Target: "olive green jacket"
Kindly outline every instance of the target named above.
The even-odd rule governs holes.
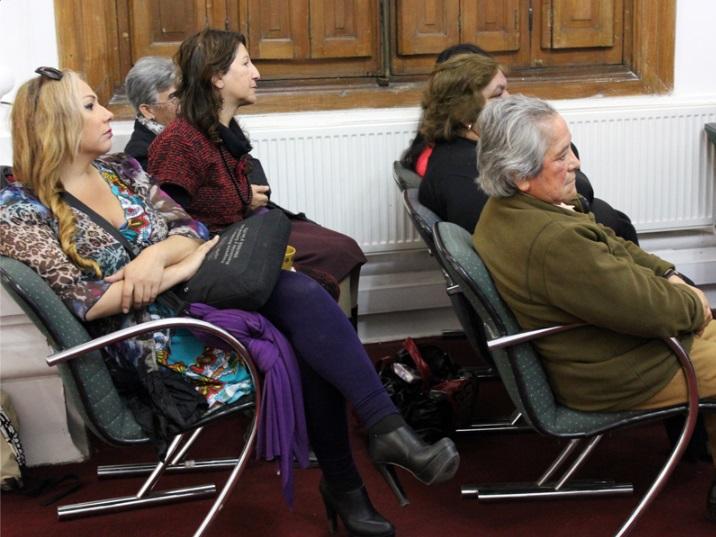
[[[674,264],[647,253],[632,243],[616,237],[610,229],[595,223],[592,214],[574,211],[546,203],[519,192],[510,198],[491,198],[484,208],[474,234],[474,244],[489,270],[502,297],[514,313],[520,326],[526,330],[561,324],[584,322],[593,325],[537,340],[536,344],[558,399],[570,407],[585,410],[623,410],[644,402],[665,386],[678,370],[677,360],[659,338],[676,335],[690,349],[693,331],[703,324],[703,308],[697,295],[685,286],[673,284],[661,276]]]

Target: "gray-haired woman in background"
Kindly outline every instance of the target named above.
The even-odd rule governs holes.
[[[132,135],[125,148],[125,152],[135,158],[143,168],[147,169],[149,145],[165,126],[175,119],[177,113],[178,101],[174,96],[175,88],[175,65],[170,59],[156,56],[147,56],[139,59],[128,73],[124,83],[127,97],[136,113],[136,118]]]

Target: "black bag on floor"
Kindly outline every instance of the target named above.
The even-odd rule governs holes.
[[[472,404],[477,391],[477,384],[473,375],[453,362],[448,354],[435,345],[417,345],[412,338],[407,338],[395,356],[384,358],[377,363],[378,372],[384,386],[408,424],[426,441],[434,441],[442,437],[453,433],[456,427],[469,421],[472,411]]]

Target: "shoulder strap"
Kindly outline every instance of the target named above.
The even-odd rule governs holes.
[[[111,235],[124,247],[131,259],[134,259],[136,256],[133,251],[131,244],[125,236],[114,226],[107,220],[71,194],[67,192],[61,192],[62,199],[72,207],[84,213],[95,223],[101,227]]]
[[[62,192],[61,195],[64,201],[74,208],[85,213],[91,220],[101,227],[116,239],[124,248],[131,260],[136,257],[133,251],[132,246],[128,239],[114,226],[110,222],[87,206],[74,196],[67,192]],[[157,297],[156,302],[161,304],[176,313],[184,310],[186,303],[181,299],[171,290],[168,290]]]

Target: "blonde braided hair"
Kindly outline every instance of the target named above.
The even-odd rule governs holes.
[[[60,169],[78,156],[83,124],[80,96],[78,90],[79,74],[65,69],[61,80],[52,80],[39,76],[28,81],[21,86],[16,95],[11,115],[13,154],[13,174],[47,207],[57,219],[59,227],[59,241],[63,251],[76,266],[93,271],[97,277],[103,276],[97,261],[83,257],[78,253],[75,238],[77,222],[74,213],[61,196],[63,189],[60,179]]]

